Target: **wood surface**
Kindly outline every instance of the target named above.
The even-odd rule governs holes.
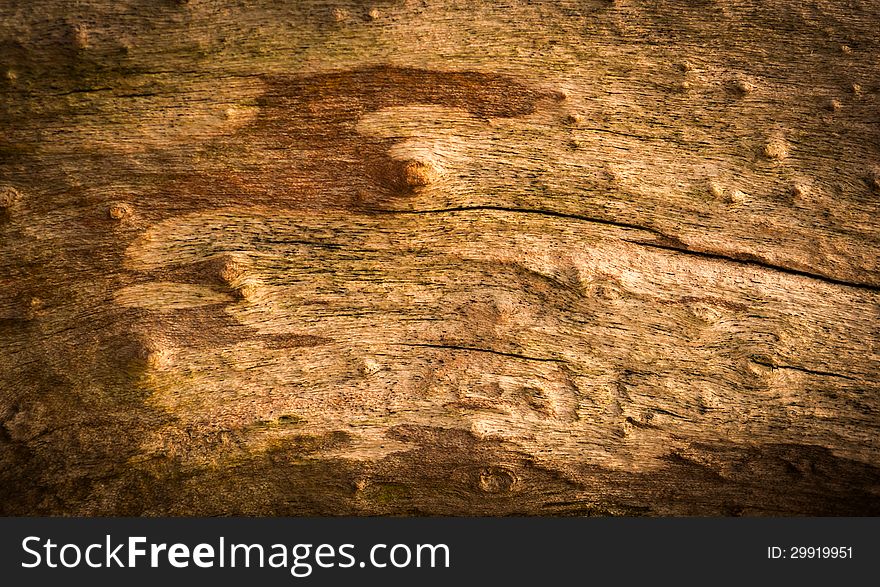
[[[879,515],[880,501],[880,0],[450,1],[0,0],[0,513],[7,515],[373,515]]]

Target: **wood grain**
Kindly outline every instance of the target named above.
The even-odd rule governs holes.
[[[629,515],[875,515],[880,513],[880,118],[880,2],[771,0],[539,2],[254,2],[244,6],[222,0],[82,2],[0,0],[0,511],[4,514],[129,515],[472,514]]]

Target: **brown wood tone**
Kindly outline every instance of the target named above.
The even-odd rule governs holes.
[[[876,0],[593,0],[545,2],[126,0],[0,0],[0,514],[129,515],[465,514],[592,515],[880,515],[880,3]]]

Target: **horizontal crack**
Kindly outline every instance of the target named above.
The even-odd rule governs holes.
[[[482,205],[478,206],[464,206],[439,209],[417,210],[379,210],[375,212],[391,214],[430,214],[472,211],[495,211],[531,214],[581,221],[647,232],[659,238],[660,242],[649,242],[627,239],[620,239],[633,244],[712,259],[732,262],[757,267],[821,281],[831,284],[873,291],[880,291],[880,285],[843,280],[819,274],[768,263],[756,258],[739,258],[735,256],[689,249],[685,243],[656,229],[639,225],[580,215],[546,210],[498,206]]]
[[[824,371],[814,370],[802,367],[786,365],[779,365],[754,359],[750,359],[755,363],[772,369],[778,369],[793,370],[814,375],[841,378],[853,381],[858,381],[857,378],[837,373]]]
[[[261,238],[257,240],[260,244],[281,245],[298,245],[309,246],[318,248],[331,249],[335,250],[344,248],[344,246],[340,244],[328,242],[301,240],[289,239]]]
[[[392,346],[444,349],[485,353],[507,357],[533,361],[545,362],[566,363],[561,359],[533,357],[516,353],[510,353],[483,348],[444,344],[416,343],[398,343]]]
[[[621,239],[633,244],[685,254],[697,256],[709,259],[719,260],[766,269],[816,280],[831,284],[873,291],[880,291],[880,286],[868,283],[848,281],[810,272],[773,264],[752,258],[739,258],[735,256],[689,249],[684,246],[678,246],[625,239]]]
[[[575,220],[647,232],[656,236],[667,242],[679,244],[680,241],[655,229],[638,225],[568,213],[546,210],[487,205],[466,206],[437,209],[415,210],[375,210],[373,212],[389,214],[432,214],[474,211],[495,211],[524,214],[533,214],[541,216]]]

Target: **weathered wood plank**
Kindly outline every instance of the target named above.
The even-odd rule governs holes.
[[[640,1],[463,3],[264,2],[249,8],[212,1],[39,3],[0,0],[0,189],[0,476],[3,513],[128,514],[322,513],[561,514],[877,514],[880,488],[880,254],[879,2]]]

